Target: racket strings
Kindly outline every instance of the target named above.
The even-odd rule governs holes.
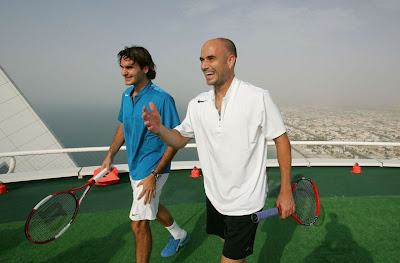
[[[69,193],[62,193],[54,196],[41,205],[33,215],[29,223],[28,230],[30,237],[34,240],[38,242],[43,242],[53,238],[70,222],[74,215],[77,208],[77,201],[75,196]]]
[[[295,202],[296,209],[295,214],[300,221],[304,224],[312,224],[315,220],[317,208],[316,205],[316,197],[312,183],[307,180],[300,180],[297,184],[293,195]]]

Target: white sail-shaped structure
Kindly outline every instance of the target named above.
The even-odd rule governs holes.
[[[22,93],[11,79],[6,73],[4,69],[0,66],[0,152],[14,152],[38,150],[60,149],[63,148],[61,144],[34,110]],[[64,153],[64,154],[25,156],[17,156],[13,161],[17,162],[16,168],[14,172],[23,172],[69,168],[74,168],[76,165],[69,155]],[[0,158],[0,173],[7,171],[10,164],[10,158]]]

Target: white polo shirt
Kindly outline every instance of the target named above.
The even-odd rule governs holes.
[[[185,137],[195,138],[204,178],[205,193],[212,204],[223,215],[244,215],[253,213],[263,208],[268,190],[266,172],[267,146],[267,139],[273,139],[280,136],[286,131],[278,109],[271,99],[267,91],[234,78],[228,91],[222,102],[220,116],[215,105],[215,94],[214,89],[199,95],[189,102],[186,118],[176,129]]]

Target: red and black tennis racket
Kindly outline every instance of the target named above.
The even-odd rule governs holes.
[[[25,232],[26,236],[32,243],[39,244],[44,244],[53,241],[64,233],[70,226],[73,222],[79,210],[81,202],[93,185],[105,175],[107,174],[107,168],[105,168],[98,174],[89,180],[86,184],[76,188],[54,193],[44,198],[34,207],[27,220],[25,226]],[[86,187],[80,199],[76,196],[75,192]]]
[[[317,188],[315,184],[309,178],[303,177],[293,184],[292,188],[293,196],[295,203],[295,213],[291,215],[298,223],[307,226],[313,225],[319,217],[320,205],[319,196]],[[254,223],[257,223],[261,220],[281,213],[279,208],[275,207],[270,209],[265,210],[252,214],[251,218]]]

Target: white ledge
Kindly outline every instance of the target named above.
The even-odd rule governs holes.
[[[23,172],[6,174],[0,174],[0,181],[7,183],[27,181],[49,179],[68,177],[76,177],[81,178],[84,176],[93,175],[94,170],[100,167],[92,166],[90,167],[81,167],[64,169],[27,172]],[[353,166],[356,162],[362,167],[400,167],[400,160],[370,159],[315,159],[312,158],[308,159],[292,159],[292,167],[338,167]],[[195,166],[201,170],[201,165],[199,161],[177,161],[171,163],[171,170],[191,170]],[[115,165],[120,173],[129,173],[128,164],[118,164],[120,165]],[[267,159],[267,167],[279,167],[277,159]]]

